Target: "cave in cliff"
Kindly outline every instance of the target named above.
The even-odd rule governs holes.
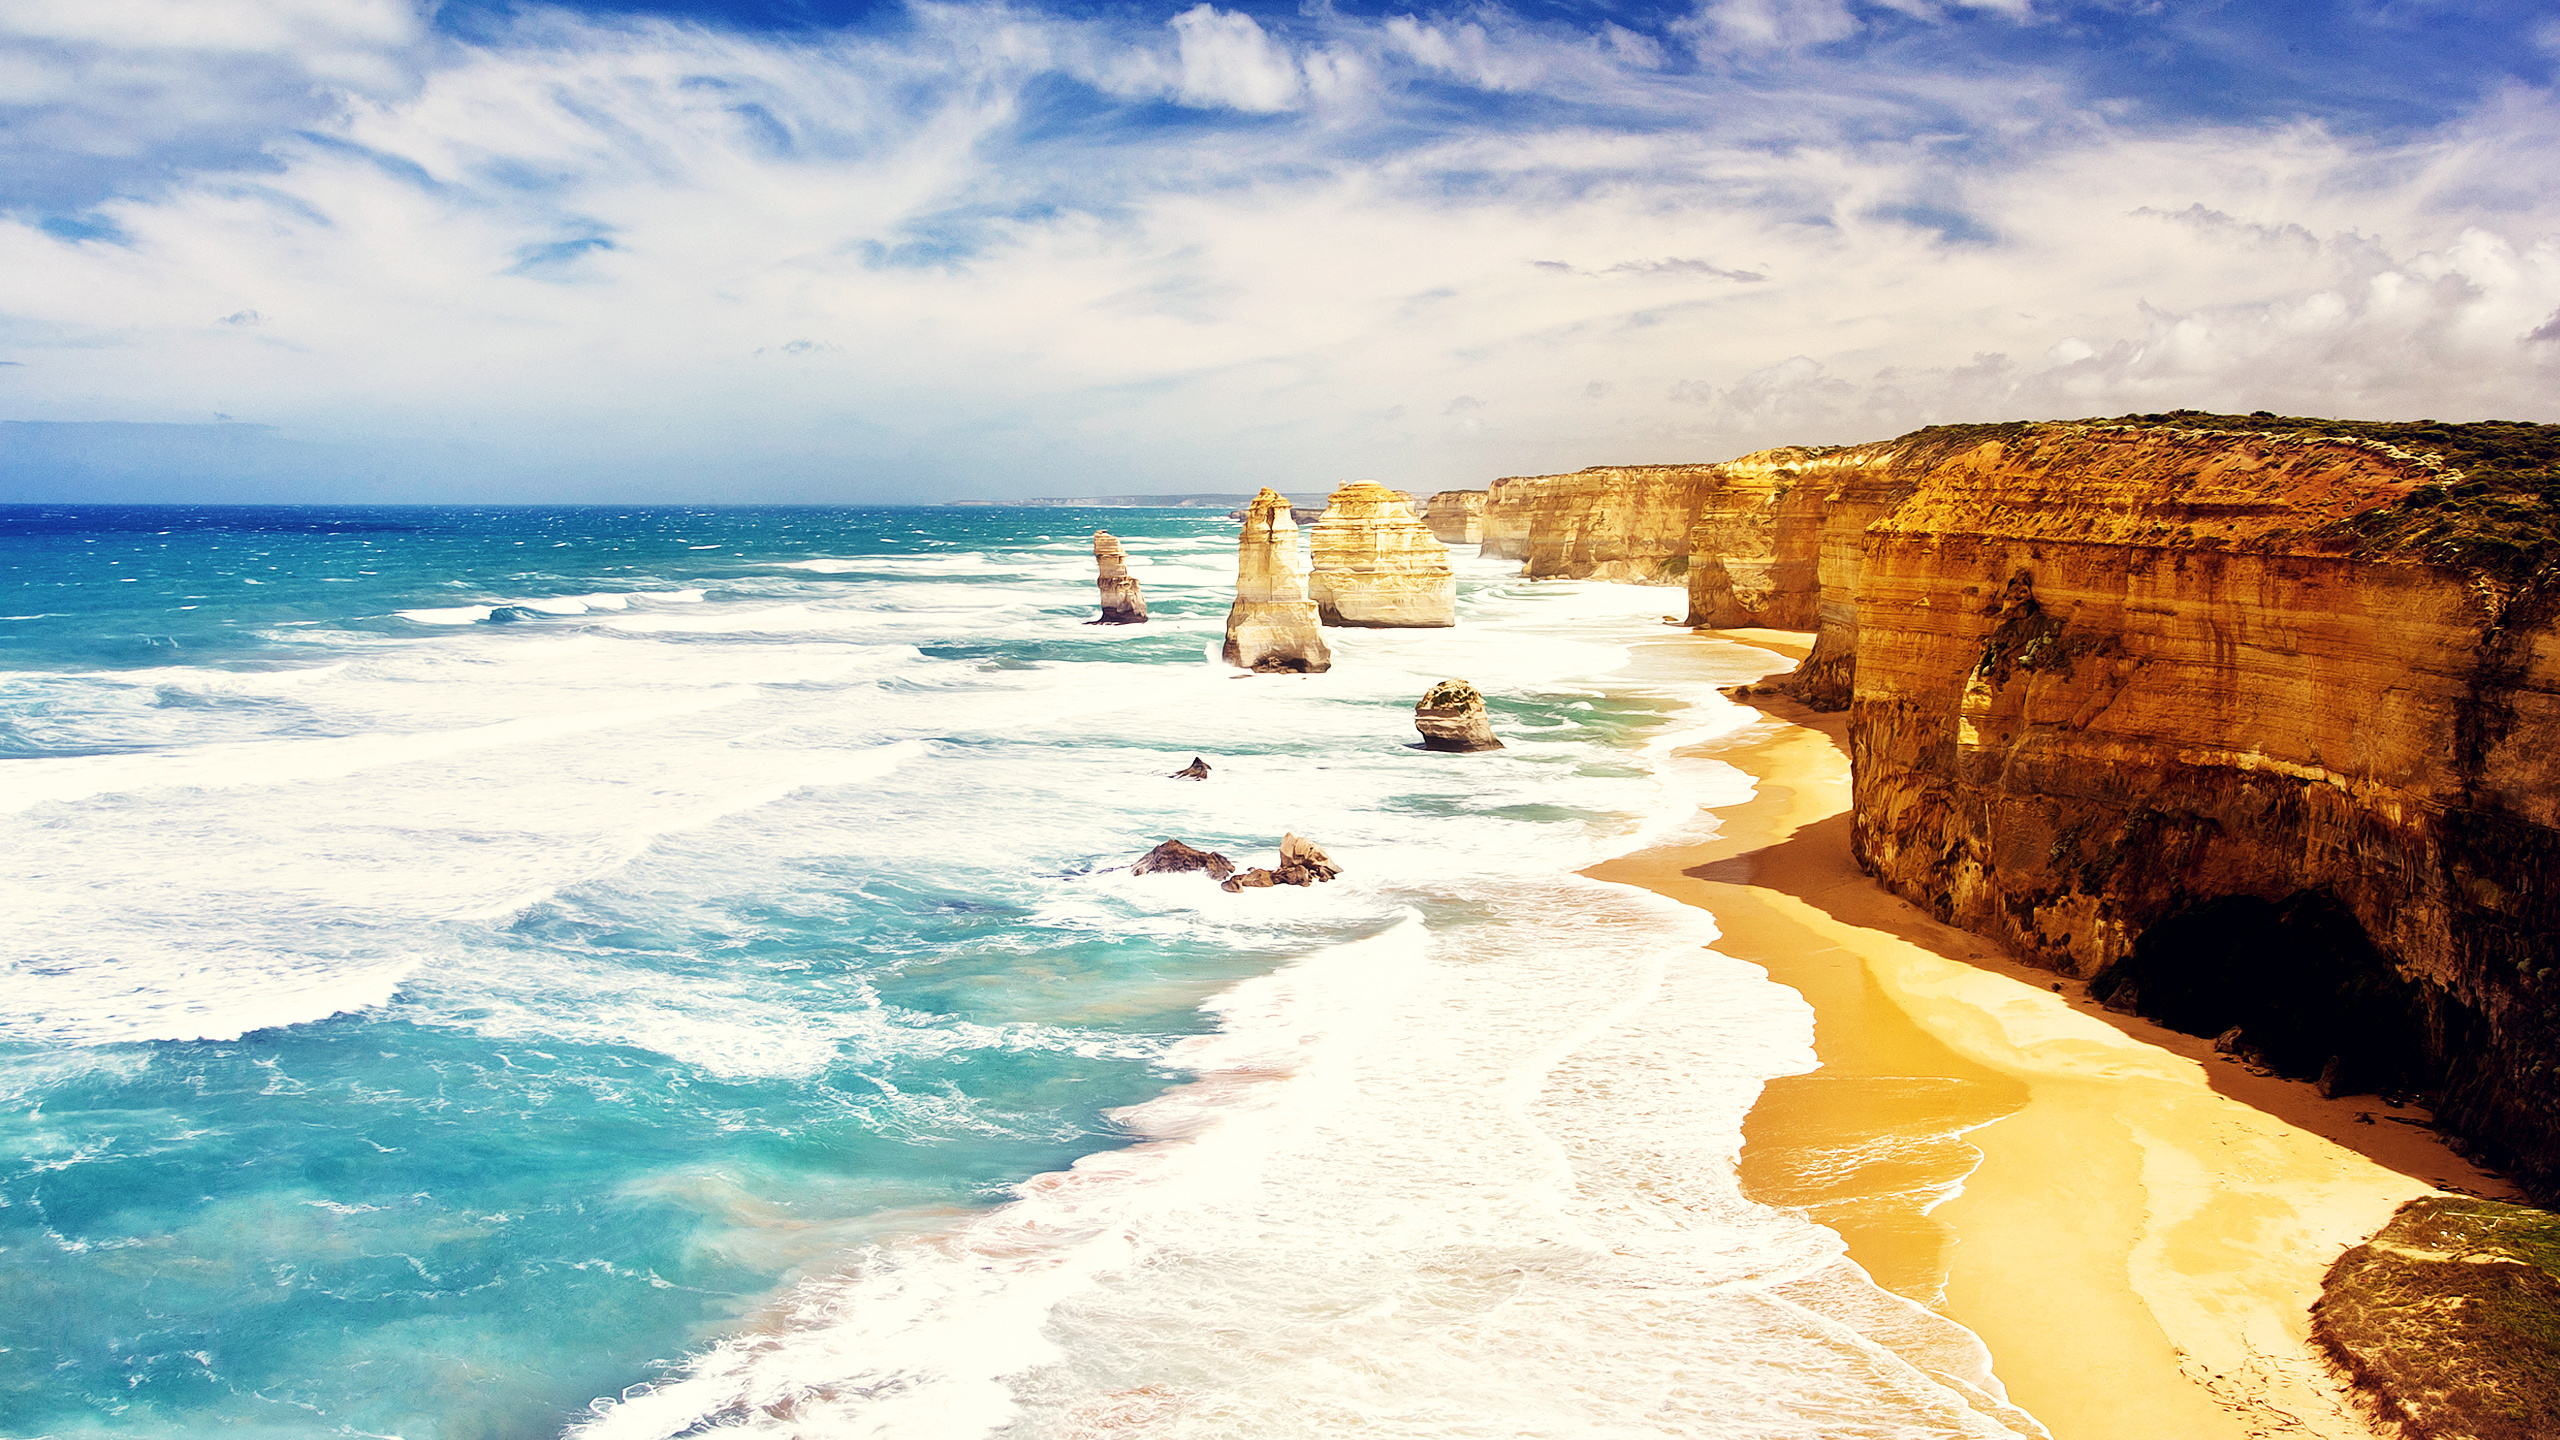
[[[2092,996],[2186,1033],[2217,1037],[2237,1028],[2239,1048],[2281,1075],[2299,1079],[2330,1078],[2340,1094],[2424,1089],[2431,1077],[2412,1072],[2416,1057],[2423,1054],[2423,1000],[2373,944],[2351,913],[2332,896],[2312,890],[2275,902],[2249,896],[2214,897],[2143,930],[2130,953],[2092,980]]]

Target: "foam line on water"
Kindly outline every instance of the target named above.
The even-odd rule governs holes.
[[[1749,967],[1702,954],[1712,923],[1615,887],[1565,880],[1475,895],[1509,914],[1444,936],[1410,915],[1376,938],[1333,947],[1220,996],[1221,1030],[1179,1047],[1193,1080],[1123,1117],[1143,1141],[1024,1184],[1016,1201],[945,1235],[871,1248],[843,1274],[807,1283],[749,1333],[708,1350],[679,1378],[606,1405],[576,1433],[591,1440],[661,1440],[712,1426],[746,1435],[989,1436],[1646,1435],[1693,1433],[1794,1440],[1818,1412],[1826,1435],[2012,1437],[1987,1389],[1932,1377],[1969,1371],[1961,1354],[1910,1345],[1826,1230],[1742,1200],[1731,1177],[1741,1118],[1765,1073],[1810,1064],[1808,1016]]]

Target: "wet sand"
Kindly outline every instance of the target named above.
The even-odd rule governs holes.
[[[2375,1434],[2307,1341],[2308,1307],[2335,1255],[2380,1227],[2399,1203],[2442,1187],[2505,1197],[2514,1190],[2443,1148],[2418,1109],[2392,1109],[2373,1096],[2334,1099],[2212,1053],[2210,1043],[2097,1007],[2079,984],[2019,963],[1979,937],[1945,926],[1868,880],[1850,859],[1845,715],[1817,715],[1781,697],[1755,697],[1761,718],[1689,753],[1738,766],[1758,782],[1750,801],[1717,809],[1717,839],[1637,853],[1587,872],[1708,909],[1723,932],[1717,951],[1762,965],[1815,1007],[1819,1070],[1771,1082],[1749,1119],[1741,1165],[1746,1190],[1766,1203],[1799,1207],[1838,1232],[1878,1283],[1931,1306],[1983,1337],[2012,1399],[2065,1440],[2213,1440],[2282,1436],[2365,1437]],[[1800,659],[1810,636],[1748,630],[1665,642],[1644,659],[1677,666],[1697,645],[1727,638]]]

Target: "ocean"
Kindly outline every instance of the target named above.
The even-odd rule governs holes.
[[[1510,565],[1462,558],[1456,629],[1334,632],[1330,674],[1239,677],[1217,662],[1235,526],[1204,511],[1028,508],[241,508],[0,507],[0,1437],[669,1437],[2011,1436],[2015,1424],[1971,1335],[1867,1283],[1830,1230],[1744,1198],[1733,1176],[1743,1117],[1765,1079],[1810,1067],[1810,1010],[1754,967],[1714,955],[1711,916],[1572,872],[1638,846],[1704,835],[1750,779],[1689,749],[1745,720],[1714,688],[1776,668],[1767,653],[1702,640],[1678,667],[1656,663],[1670,591],[1515,579]],[[1131,876],[1128,864],[1165,837],[1270,865],[1284,831],[1315,839],[1343,868],[1333,885],[1227,894],[1198,875]],[[1507,750],[1457,757],[1418,749],[1412,703],[1449,676],[1483,688]],[[1122,536],[1155,618],[1143,627],[1092,627],[1094,528]]]

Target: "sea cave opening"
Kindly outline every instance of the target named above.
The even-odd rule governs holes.
[[[2426,1086],[2421,999],[2415,986],[2400,977],[2351,913],[2328,892],[2305,891],[2278,901],[2238,895],[2207,899],[2146,928],[2130,954],[2092,980],[2092,996],[2186,1033],[2217,1038],[2237,1030],[2234,1048],[2290,1079],[2319,1079],[2336,1094],[2416,1091]]]

